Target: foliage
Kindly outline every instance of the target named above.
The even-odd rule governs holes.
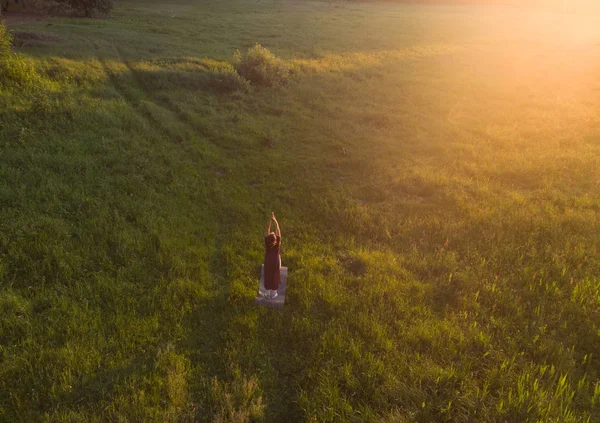
[[[5,60],[10,56],[11,50],[10,51],[11,45],[11,36],[7,30],[4,23],[0,18],[0,59]]]
[[[216,67],[210,71],[211,85],[217,92],[229,93],[239,91],[245,92],[250,89],[249,81],[241,76],[234,68],[231,64],[225,64],[222,66]]]
[[[37,82],[38,78],[34,65],[29,61],[21,56],[17,55],[11,55],[0,62],[0,84],[9,87],[27,88],[32,86]]]
[[[37,13],[42,15],[61,16],[69,16],[77,13],[85,16],[85,12],[81,10],[76,12],[72,6],[73,1],[65,0],[30,0],[30,8]]]
[[[45,15],[69,15],[73,13],[73,10],[70,5],[68,0],[0,0],[0,3],[4,3],[4,9],[14,11],[17,7],[22,11]],[[14,8],[12,4],[18,5]]]
[[[109,14],[113,7],[113,0],[64,0],[71,8],[74,12],[87,17],[91,17],[95,14],[99,13],[104,14]]]
[[[257,85],[269,87],[283,84],[287,81],[291,74],[291,68],[285,61],[279,58],[266,48],[259,44],[256,45],[243,54],[238,50],[234,53],[232,60],[232,65],[240,76]]]
[[[38,75],[32,63],[23,56],[12,52],[11,49],[11,37],[2,21],[0,21],[0,86],[23,88],[30,87],[38,80]]]

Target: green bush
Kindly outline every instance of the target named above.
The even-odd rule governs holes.
[[[240,76],[257,85],[270,87],[283,84],[288,80],[291,74],[291,68],[280,58],[276,56],[266,48],[263,47],[259,44],[256,45],[248,50],[246,54],[239,53],[239,50],[234,53],[232,60],[233,67]]]
[[[22,88],[33,85],[38,80],[38,76],[33,65],[22,57],[18,55],[13,55],[7,60],[0,62],[0,85],[4,85],[8,86],[13,85]]]
[[[236,71],[232,65],[226,64],[224,66],[211,70],[210,85],[215,91],[223,93],[229,93],[237,91],[246,91],[250,88],[250,84],[248,80],[244,78]]]
[[[10,55],[11,37],[6,28],[2,20],[0,20],[0,58],[3,61]]]
[[[0,22],[0,86],[16,86],[20,88],[31,85],[39,78],[32,64],[22,56],[11,52],[11,37],[6,28],[3,22]]]

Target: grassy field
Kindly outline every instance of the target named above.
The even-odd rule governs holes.
[[[600,28],[592,16],[496,8],[280,1],[213,1],[162,2],[121,0],[110,19],[52,18],[13,27],[16,47],[37,70],[27,85],[0,84],[0,421],[5,422],[550,422],[600,422]],[[267,47],[296,70],[286,86],[225,94],[213,88],[211,71],[258,42]],[[287,305],[282,311],[254,306],[263,249],[262,231],[271,210],[280,218],[284,240],[283,264],[289,267]]]

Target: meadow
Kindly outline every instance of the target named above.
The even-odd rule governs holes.
[[[23,83],[0,82],[0,422],[596,422],[600,420],[600,31],[594,15],[495,7],[296,1],[188,1],[122,0],[108,19],[54,17],[12,26],[14,50],[22,54],[28,77]],[[215,73],[227,66],[237,48],[243,52],[260,42],[294,70],[286,85],[225,91],[214,84]],[[263,230],[272,210],[283,227],[283,264],[289,268],[287,302],[281,311],[254,305],[263,253]]]

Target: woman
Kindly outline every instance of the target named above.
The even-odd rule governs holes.
[[[281,260],[280,256],[281,236],[280,228],[274,214],[272,213],[265,232],[265,246],[266,248],[264,262],[264,285],[266,290],[265,297],[271,299],[275,299],[278,295],[277,290],[280,283],[280,274]],[[276,232],[271,232],[271,225],[274,221],[276,228]]]

